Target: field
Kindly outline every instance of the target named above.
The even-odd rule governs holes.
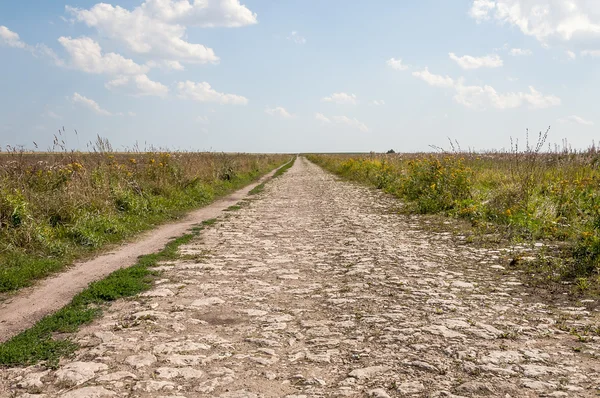
[[[309,159],[344,178],[365,183],[401,198],[405,204],[402,211],[415,214],[438,214],[468,221],[473,231],[513,243],[544,243],[535,261],[528,264],[542,279],[573,285],[576,290],[584,291],[598,288],[600,267],[600,153],[593,148],[584,152],[561,150],[542,152],[540,145],[532,147],[528,145],[524,151],[514,148],[511,152],[478,154],[456,151],[431,154],[368,154],[310,155]],[[512,260],[513,265],[522,261],[519,256]]]
[[[34,153],[18,150],[0,153],[0,292],[13,291],[28,285],[35,280],[62,269],[76,259],[90,255],[108,244],[119,242],[164,221],[176,218],[186,211],[206,204],[252,181],[290,159],[290,155],[264,155],[170,152],[162,151],[117,153],[112,151],[109,143],[99,140],[93,149],[86,153],[61,150],[45,153]]]

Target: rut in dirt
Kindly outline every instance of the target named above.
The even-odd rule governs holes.
[[[225,398],[370,396],[377,397],[588,397],[597,396],[600,386],[600,337],[592,335],[581,339],[567,331],[598,328],[598,314],[577,306],[552,306],[530,296],[519,280],[503,269],[498,252],[458,245],[447,235],[424,231],[416,219],[395,214],[389,210],[398,202],[384,194],[337,179],[301,157],[284,176],[269,183],[257,199],[203,232],[196,241],[182,247],[180,260],[161,264],[163,273],[153,289],[133,299],[119,301],[108,308],[103,316],[73,336],[81,346],[74,357],[63,360],[55,371],[36,367],[0,370],[0,396],[39,397],[221,397]]]

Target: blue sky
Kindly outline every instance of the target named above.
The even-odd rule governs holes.
[[[406,151],[430,150],[429,145],[447,147],[447,136],[457,140],[463,148],[486,149],[510,147],[510,137],[524,139],[525,128],[535,134],[551,125],[550,141],[559,143],[565,137],[575,148],[585,148],[598,138],[596,108],[600,78],[600,3],[596,0],[452,0],[386,1],[294,0],[148,0],[62,1],[24,0],[0,4],[0,144],[48,148],[57,129],[65,127],[68,146],[82,149],[98,135],[108,138],[116,149],[151,146],[187,150],[267,152]]]

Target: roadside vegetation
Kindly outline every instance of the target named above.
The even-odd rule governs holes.
[[[297,158],[296,155],[292,160],[283,166],[281,167],[274,173],[273,178],[276,178],[282,175],[289,169],[293,166]],[[265,182],[263,182],[252,189],[249,193],[251,195],[255,195],[263,191],[265,186]]]
[[[114,152],[109,142],[99,137],[87,153],[68,151],[58,137],[53,151],[42,153],[10,148],[0,154],[0,292],[14,291],[63,268],[74,261],[94,253],[108,244],[120,242],[159,223],[179,217],[185,212],[204,205],[249,183],[290,159],[290,155],[267,155],[171,152],[161,150]]]
[[[0,344],[0,366],[27,366],[42,362],[48,367],[52,368],[57,366],[60,358],[72,354],[78,348],[77,344],[67,337],[59,337],[62,335],[76,332],[81,325],[88,323],[100,316],[104,305],[117,299],[129,297],[150,289],[153,281],[158,274],[152,267],[157,266],[159,262],[179,258],[178,247],[187,243],[206,226],[213,225],[217,220],[211,219],[196,227],[191,232],[172,241],[159,253],[141,256],[135,265],[115,271],[104,279],[90,284],[84,291],[75,296],[69,304],[55,313],[45,317],[29,329]]]
[[[345,178],[370,185],[401,198],[404,203],[403,212],[416,214],[436,214],[468,220],[474,229],[485,234],[492,234],[513,242],[543,242],[550,250],[541,250],[536,262],[530,265],[538,275],[549,282],[568,283],[578,291],[600,290],[600,151],[594,146],[585,151],[573,151],[567,145],[552,148],[546,145],[547,132],[539,135],[536,144],[530,145],[528,141],[523,149],[514,141],[510,151],[478,153],[460,151],[457,144],[451,143],[451,150],[436,153],[404,154],[397,153],[354,155],[308,155],[310,160]],[[511,261],[513,265],[521,260],[518,256]]]

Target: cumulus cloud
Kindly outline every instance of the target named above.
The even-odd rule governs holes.
[[[231,94],[220,93],[213,89],[211,87],[209,83],[205,82],[196,83],[191,81],[187,81],[183,82],[179,82],[177,86],[180,98],[193,100],[203,102],[213,102],[222,104],[245,105],[248,103],[248,99],[242,96]]]
[[[106,83],[105,87],[110,90],[123,92],[136,97],[149,96],[156,96],[163,97],[167,95],[169,91],[168,87],[158,82],[152,81],[146,74],[139,74],[141,75],[125,76],[120,76]]]
[[[532,51],[528,49],[514,48],[512,48],[509,52],[510,55],[513,56],[528,56],[532,55]]]
[[[448,76],[434,75],[426,67],[423,71],[417,72],[413,72],[413,76],[422,80],[432,86],[446,88],[451,88],[455,90],[454,100],[458,103],[469,108],[476,109],[485,109],[491,107],[497,109],[508,109],[517,108],[523,106],[528,106],[533,109],[547,108],[560,105],[561,101],[557,96],[551,95],[544,95],[531,86],[529,86],[529,92],[519,92],[499,93],[492,87],[488,85],[481,86],[475,85],[466,85],[463,79],[455,80]]]
[[[146,0],[142,5],[134,10],[134,12],[141,12],[149,17],[166,22],[195,26],[206,28],[221,27],[228,27],[230,28],[241,27],[258,23],[257,15],[251,11],[238,0],[195,0],[191,2],[188,0]]]
[[[35,57],[44,57],[49,59],[58,66],[63,66],[64,61],[60,59],[52,49],[43,44],[30,45],[22,41],[17,33],[12,31],[5,26],[0,26],[0,46],[4,46],[21,49],[28,51]]]
[[[278,116],[282,118],[291,118],[294,116],[288,112],[285,108],[281,107],[277,107],[271,108],[267,106],[265,109],[265,113],[274,116]]]
[[[65,49],[70,56],[69,66],[76,69],[89,73],[98,74],[122,74],[126,75],[137,74],[142,74],[148,71],[149,67],[136,64],[133,60],[127,59],[120,55],[115,53],[111,53],[103,54],[100,45],[91,38],[85,37],[74,39],[70,37],[61,37],[57,40]]]
[[[97,114],[104,116],[108,116],[112,115],[110,112],[100,107],[100,105],[95,101],[79,94],[76,91],[73,95],[72,100],[74,103],[79,104],[91,110]]]
[[[484,67],[489,68],[494,68],[501,67],[503,63],[502,59],[497,55],[488,55],[481,57],[477,57],[466,55],[459,57],[453,53],[449,53],[449,57],[458,64],[461,68],[466,69],[476,69]]]
[[[468,14],[479,22],[490,19],[490,14],[492,10],[496,7],[495,1],[489,0],[474,0],[471,8]]]
[[[454,87],[455,85],[454,79],[448,76],[442,76],[433,74],[429,72],[428,68],[423,69],[425,70],[420,71],[416,71],[412,73],[413,76],[422,80],[432,86],[441,87]]]
[[[377,106],[381,106],[385,105],[385,101],[383,100],[373,100],[371,103],[372,105]]]
[[[5,26],[0,26],[0,45],[10,47],[23,49],[27,47],[27,44],[20,40],[20,36],[16,33],[12,31]]]
[[[320,113],[315,113],[315,119],[325,124],[330,124],[332,123],[345,125],[359,130],[363,132],[369,132],[370,130],[366,125],[355,118],[350,118],[346,116],[334,116],[330,118]]]
[[[568,58],[573,60],[574,58],[575,60],[577,56],[576,55],[573,51],[568,50],[567,49],[566,54]]]
[[[292,31],[290,35],[290,36],[287,37],[288,40],[292,41],[297,44],[306,44],[306,39],[300,35],[299,35],[297,31]]]
[[[316,113],[315,115],[315,119],[324,123],[331,123],[331,120],[321,113]]]
[[[583,125],[590,126],[594,125],[594,123],[576,115],[572,115],[570,116],[558,119],[558,122],[565,124],[569,123],[574,124],[578,124]]]
[[[402,59],[398,59],[392,58],[387,61],[386,62],[387,65],[393,69],[403,71],[401,70],[406,70],[410,67],[408,66],[403,64],[403,63]]]
[[[330,96],[322,98],[322,102],[332,102],[338,104],[345,104],[356,105],[357,103],[357,96],[354,94],[349,94],[342,92],[338,93],[335,93]]]
[[[501,23],[515,26],[521,30],[525,35],[532,36],[542,42],[546,42],[551,39],[556,39],[564,41],[568,41],[578,37],[600,37],[600,3],[596,0],[474,0],[470,10],[468,14],[478,22],[493,19]]]
[[[131,11],[121,7],[103,3],[96,4],[90,9],[67,7],[67,11],[71,13],[76,20],[96,29],[104,36],[126,46],[131,52],[148,57],[153,60],[166,60],[196,64],[218,63],[219,59],[212,49],[201,44],[191,43],[185,40],[186,34],[186,24],[204,27],[223,26],[231,27],[244,25],[249,21],[244,10],[249,11],[236,0],[215,0],[195,1],[193,6],[188,1],[158,0],[149,0]]]
[[[355,118],[351,118],[344,116],[335,116],[331,119],[334,123],[343,124],[353,128],[355,128],[363,132],[369,132],[370,130],[366,125]]]

